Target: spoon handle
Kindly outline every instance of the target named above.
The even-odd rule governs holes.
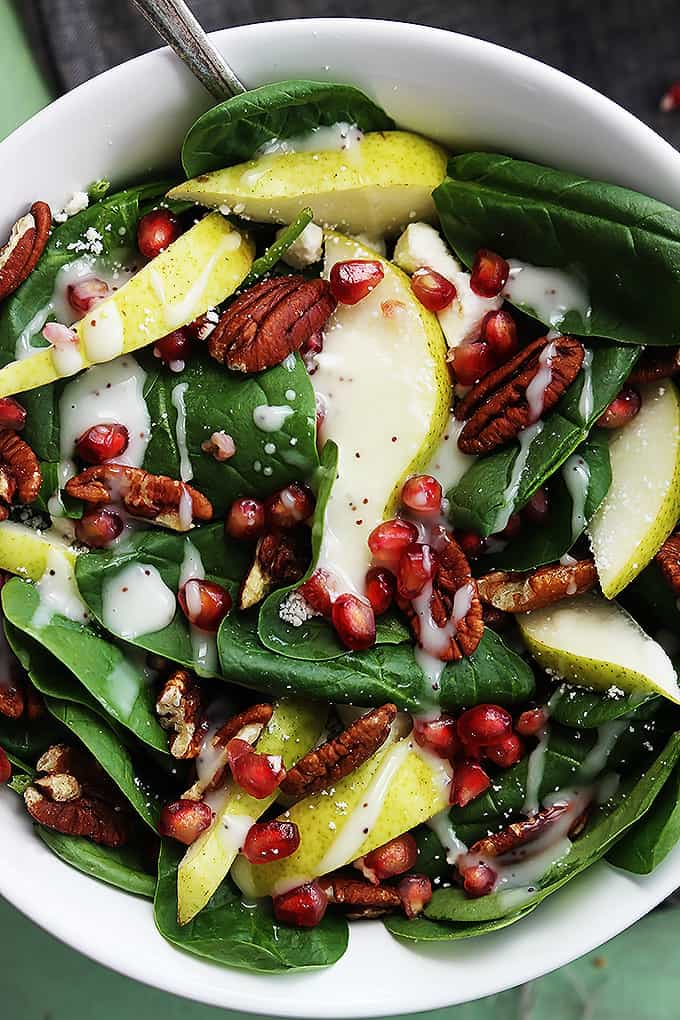
[[[220,101],[246,91],[246,87],[211,42],[184,0],[133,0],[137,7],[163,39],[175,52],[210,93]]]

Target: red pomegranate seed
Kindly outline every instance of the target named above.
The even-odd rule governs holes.
[[[181,371],[191,352],[191,342],[185,331],[180,329],[172,332],[155,344],[153,350],[154,355],[174,370]]]
[[[420,746],[429,750],[442,758],[450,760],[458,753],[460,746],[457,734],[457,727],[456,720],[450,715],[441,715],[440,717],[429,721],[415,719],[414,724],[414,738]]]
[[[680,109],[680,81],[678,81],[670,86],[670,87],[662,97],[660,101],[660,110],[663,112],[670,112],[674,110]]]
[[[510,541],[518,536],[522,529],[522,519],[520,513],[511,515],[504,529],[493,536],[496,539],[503,541]]]
[[[476,341],[468,343],[464,343],[453,350],[451,362],[456,381],[465,386],[470,386],[489,373],[496,365],[496,360],[488,344],[482,341]]]
[[[174,839],[186,845],[190,845],[211,825],[213,817],[213,811],[206,802],[181,799],[181,800],[165,805],[161,812],[159,826],[160,835]]]
[[[522,518],[530,523],[542,525],[546,522],[550,510],[548,493],[543,485],[533,495],[530,500],[524,507],[521,512]]]
[[[417,917],[432,900],[432,886],[429,878],[423,875],[408,875],[401,879],[397,886],[404,912],[409,919]]]
[[[318,882],[314,881],[282,894],[273,898],[273,910],[277,921],[297,927],[315,927],[323,920],[328,904],[328,898]]]
[[[0,785],[7,783],[11,779],[12,773],[12,766],[8,758],[6,753],[2,747],[0,747]]]
[[[278,528],[291,528],[310,517],[314,510],[315,500],[311,489],[303,483],[294,482],[270,496],[265,503],[265,512],[269,525]]]
[[[519,349],[518,332],[516,323],[512,315],[507,311],[501,309],[487,313],[481,324],[481,339],[487,343],[497,361],[502,363],[510,359]]]
[[[400,559],[397,574],[397,588],[401,596],[406,599],[412,599],[417,597],[436,572],[436,562],[430,546],[422,543],[414,543],[405,550]]]
[[[13,397],[0,398],[0,429],[10,429],[16,431],[23,429],[26,421],[27,413],[24,407],[17,402]]]
[[[350,260],[336,263],[332,268],[330,274],[330,288],[333,295],[341,304],[354,305],[367,296],[382,280],[384,276],[384,271],[380,262],[376,260]]]
[[[139,220],[137,230],[137,244],[141,253],[145,258],[152,259],[168,248],[179,236],[181,232],[178,219],[173,213],[166,209],[156,209],[146,214]]]
[[[605,410],[597,422],[598,427],[609,429],[616,429],[628,424],[638,413],[641,406],[641,397],[635,389],[625,386]]]
[[[500,294],[508,279],[510,268],[506,260],[499,255],[487,249],[480,249],[476,254],[471,273],[470,286],[474,293],[485,298],[494,298]]]
[[[524,745],[520,738],[514,732],[495,744],[484,748],[484,753],[488,759],[497,765],[503,768],[508,768],[520,761],[524,753]]]
[[[300,835],[297,825],[292,822],[274,820],[267,822],[253,824],[246,836],[242,852],[248,861],[253,864],[261,864],[284,859],[294,853],[300,845]]]
[[[312,609],[327,618],[331,618],[332,604],[330,578],[328,572],[322,569],[317,569],[299,588],[300,593]]]
[[[110,291],[109,285],[104,281],[95,277],[80,281],[76,284],[70,284],[67,288],[67,300],[75,312],[83,316],[109,295]]]
[[[351,650],[356,651],[364,650],[373,646],[375,642],[376,633],[375,616],[372,606],[367,602],[350,593],[340,594],[333,603],[331,613],[332,624],[342,643]]]
[[[480,704],[467,710],[459,717],[457,726],[459,738],[467,744],[475,746],[485,746],[494,744],[501,741],[512,733],[512,717],[504,708],[493,704]]]
[[[395,579],[393,574],[384,567],[374,567],[369,569],[366,575],[366,594],[376,616],[384,613],[392,606],[395,590]]]
[[[441,507],[442,491],[440,483],[430,475],[414,475],[404,483],[401,493],[401,500],[403,505],[413,512],[426,514],[439,512]]]
[[[474,761],[466,760],[455,767],[449,802],[454,806],[463,807],[484,793],[490,786],[490,778],[483,768]]]
[[[496,872],[486,864],[481,863],[465,869],[462,873],[464,891],[471,897],[479,897],[484,896],[492,892],[495,886],[498,876]]]
[[[233,502],[225,522],[225,528],[227,535],[236,540],[255,540],[263,533],[265,526],[265,513],[264,504],[259,500],[247,497],[241,497]]]
[[[428,267],[423,267],[416,270],[411,279],[411,287],[415,296],[425,308],[432,312],[441,311],[450,305],[457,295],[456,287],[453,283],[436,271]]]
[[[376,564],[396,572],[402,554],[418,538],[418,531],[413,523],[398,518],[380,523],[370,534],[368,538],[368,545]]]
[[[475,533],[470,531],[456,531],[454,534],[455,539],[462,549],[468,559],[473,559],[478,557],[484,552],[486,545],[485,540]]]
[[[92,509],[84,513],[82,518],[76,522],[75,527],[76,536],[79,542],[92,548],[103,548],[107,546],[120,536],[124,527],[124,522],[121,516],[113,510],[107,509]]]
[[[235,737],[227,745],[227,758],[235,782],[250,795],[260,800],[271,795],[278,787],[285,777],[286,773],[281,756],[257,754],[248,742]]]
[[[120,424],[112,423],[95,425],[82,434],[75,443],[75,451],[78,458],[89,464],[101,464],[109,460],[115,459],[123,454],[129,445],[129,434],[127,428]]]
[[[538,735],[545,726],[549,718],[549,712],[543,707],[536,708],[524,711],[519,717],[515,725],[516,732],[525,737],[534,736]]]
[[[381,881],[403,874],[411,869],[415,865],[418,855],[418,848],[414,837],[409,832],[395,838],[356,861],[354,865],[371,883],[378,885]]]
[[[232,598],[228,591],[216,583],[203,579],[191,578],[180,589],[178,593],[178,601],[185,616],[192,625],[203,630],[216,632],[222,620],[229,612],[232,606]]]

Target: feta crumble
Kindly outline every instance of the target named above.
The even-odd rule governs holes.
[[[302,269],[319,261],[323,253],[323,230],[314,223],[309,223],[289,247],[282,257],[283,261],[293,268]],[[277,240],[282,234],[286,228],[284,227],[277,232]]]
[[[58,223],[63,223],[69,218],[87,209],[89,205],[89,197],[87,193],[83,191],[76,191],[65,205],[63,209],[54,214],[54,220]]]
[[[283,621],[295,627],[299,627],[309,620],[321,614],[310,606],[299,591],[292,591],[284,600],[279,609],[279,618]]]

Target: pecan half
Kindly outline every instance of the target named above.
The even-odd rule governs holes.
[[[0,429],[0,521],[7,519],[11,505],[15,502],[22,504],[32,503],[37,497],[42,483],[42,476],[39,461],[30,446],[13,431]]]
[[[52,218],[50,207],[45,202],[35,202],[31,208],[29,213],[20,218],[13,226],[8,241],[0,251],[0,300],[4,299],[14,292],[28,277],[35,267],[47,244]]]
[[[34,820],[58,832],[87,838],[102,845],[116,847],[124,845],[130,836],[131,820],[129,809],[116,788],[95,760],[84,753],[63,745],[54,745],[40,758],[36,767],[38,772],[43,773],[24,793],[25,804]]]
[[[358,768],[376,752],[386,740],[397,714],[396,705],[388,703],[363,715],[335,738],[312,750],[300,759],[288,772],[280,787],[282,792],[298,800],[332,786]]]
[[[680,370],[680,347],[667,347],[661,348],[653,347],[645,349],[625,382],[631,385],[637,385],[652,382],[671,377]]]
[[[656,555],[655,559],[662,572],[664,579],[674,596],[680,597],[680,532],[676,532],[667,538]]]
[[[265,703],[260,703],[248,707],[233,717],[223,726],[217,732],[213,738],[213,747],[224,747],[247,726],[257,725],[263,728],[270,722],[273,712],[273,705]]]
[[[539,568],[529,575],[494,571],[478,579],[478,588],[481,599],[498,610],[515,614],[532,611],[558,602],[568,597],[582,594],[592,588],[597,582],[597,573],[593,559],[583,559],[571,565],[554,564]]]
[[[104,505],[118,500],[130,514],[176,531],[184,532],[190,530],[194,520],[202,522],[212,520],[213,506],[207,498],[191,486],[163,475],[154,475],[142,469],[114,463],[92,466],[66,482],[65,490],[69,495],[90,505]]]
[[[550,340],[546,335],[529,344],[503,365],[491,372],[472,388],[456,408],[456,417],[465,422],[458,439],[459,448],[466,454],[483,454],[507,444],[539,417],[527,396],[527,388],[541,370],[546,372],[545,384],[540,393],[541,415],[552,408],[576,377],[581,367],[585,352],[580,342],[569,336],[559,336]],[[540,363],[541,355],[550,348],[553,352],[545,366]]]
[[[327,281],[322,279],[307,280],[301,276],[282,276],[263,280],[247,290],[226,309],[209,338],[208,347],[210,356],[233,371],[258,372],[281,363],[289,354],[298,350],[316,332],[321,329],[337,305]]]
[[[258,540],[252,565],[241,586],[238,603],[239,609],[246,610],[258,604],[277,585],[292,584],[303,576],[309,560],[309,530],[303,527],[283,531],[275,530],[267,533]]]
[[[471,846],[467,852],[469,856],[500,857],[534,841],[546,831],[569,808],[567,803],[553,805],[543,809],[526,819],[511,824],[499,833],[482,838]],[[580,822],[580,815],[575,824]]]
[[[160,724],[165,730],[172,731],[175,735],[171,740],[169,749],[172,756],[178,759],[192,759],[198,756],[208,727],[204,719],[204,709],[202,688],[197,678],[186,669],[177,669],[166,681],[157,699],[156,710]]]
[[[232,717],[211,736],[205,748],[205,737],[198,751],[208,750],[211,772],[207,774],[205,768],[201,769],[196,781],[183,795],[183,799],[192,800],[200,800],[206,793],[219,789],[224,783],[228,765],[227,761],[226,746],[232,738],[237,737],[253,744],[258,740],[264,727],[269,721],[273,713],[273,706],[269,704],[255,704]]]
[[[374,884],[346,875],[341,872],[332,874],[318,880],[330,903],[345,908],[349,919],[370,919],[379,917],[401,908],[402,904],[400,894],[395,886]]]

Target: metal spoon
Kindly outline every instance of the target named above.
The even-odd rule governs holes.
[[[132,0],[157,32],[171,47],[194,75],[217,100],[222,100],[247,91],[245,86],[227,62],[213,45],[184,0]]]

